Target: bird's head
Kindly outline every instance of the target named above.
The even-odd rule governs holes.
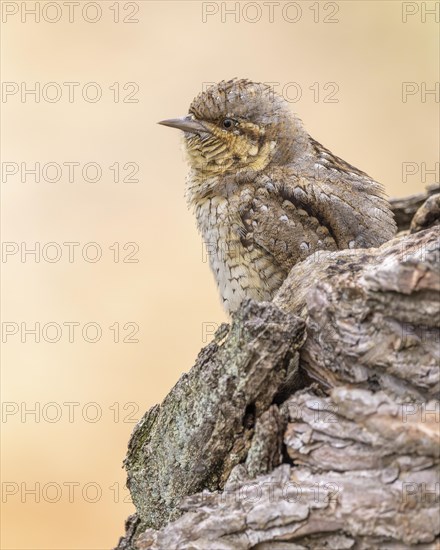
[[[184,131],[186,147],[191,167],[209,177],[230,172],[237,172],[250,170],[255,171],[263,170],[274,160],[279,164],[288,163],[294,153],[295,134],[303,133],[300,121],[291,113],[285,100],[273,92],[272,88],[267,85],[246,80],[235,80],[223,81],[209,88],[197,96],[190,105],[189,114],[185,117],[161,121],[159,124],[173,127]]]

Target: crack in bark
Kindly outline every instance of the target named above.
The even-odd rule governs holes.
[[[440,200],[432,195],[427,201],[419,197],[394,202],[401,222],[407,230],[413,217],[422,231],[402,234],[377,249],[339,251],[308,259],[294,267],[272,303],[247,302],[234,318],[231,327],[221,326],[213,341],[201,351],[193,368],[180,379],[164,401],[147,412],[133,432],[126,461],[128,484],[138,513],[126,520],[126,536],[119,541],[118,550],[301,550],[310,548],[367,549],[438,548],[440,529],[439,494],[439,451],[440,227],[422,228],[424,222],[431,224]]]

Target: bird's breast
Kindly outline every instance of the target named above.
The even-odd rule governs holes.
[[[242,242],[243,226],[238,210],[240,197],[224,197],[216,196],[200,200],[196,206],[196,215],[198,227],[203,237],[206,254],[218,286],[224,307],[230,313],[236,311],[244,299],[251,298],[258,300],[271,300],[273,291],[266,282],[264,275],[266,269],[270,269],[270,259],[259,249],[245,247]]]

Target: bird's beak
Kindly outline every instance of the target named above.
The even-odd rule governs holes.
[[[195,119],[190,115],[189,116],[172,119],[169,119],[158,122],[159,124],[179,129],[186,132],[194,133],[209,132],[209,130],[199,121]]]

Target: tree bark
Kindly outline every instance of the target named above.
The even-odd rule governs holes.
[[[413,219],[417,211],[426,201],[431,196],[439,193],[440,187],[438,183],[428,187],[425,193],[422,193],[403,198],[395,198],[390,200],[391,205],[398,228],[398,231],[408,230]]]
[[[440,291],[440,228],[434,224],[438,216],[440,196],[430,195],[400,224],[402,233],[377,249],[340,251],[315,255],[294,267],[272,303],[246,302],[230,325],[222,325],[211,344],[201,351],[194,367],[180,379],[163,402],[148,411],[132,433],[126,462],[128,482],[137,513],[129,518],[118,549],[295,550],[310,548],[364,549],[437,548],[440,531],[439,423]],[[399,201],[398,209],[406,215],[417,201]]]

